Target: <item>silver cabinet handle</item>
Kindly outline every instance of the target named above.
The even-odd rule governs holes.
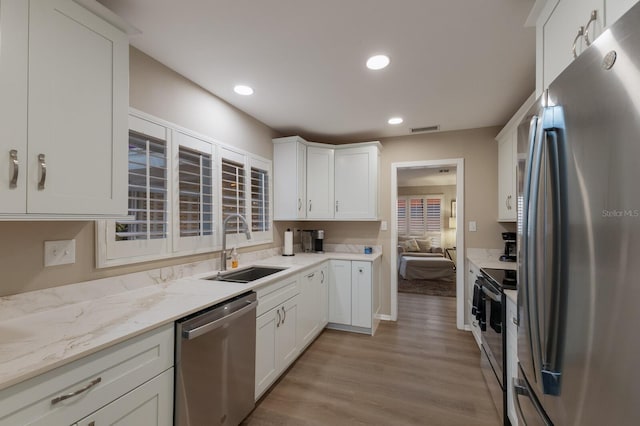
[[[519,322],[517,318],[516,317],[512,317],[512,323],[517,326],[519,326]]]
[[[89,390],[91,388],[101,382],[101,376],[92,381],[82,388],[79,389],[67,394],[56,397],[51,400],[51,404],[54,405],[60,402],[78,395]]]
[[[281,323],[282,319],[280,312],[280,309],[278,309],[277,312],[278,320],[276,326],[277,327],[279,327]]]
[[[300,198],[298,198],[298,211],[302,210],[301,209],[301,206],[302,202]]]
[[[307,274],[307,278],[311,279],[312,278],[315,276],[315,272],[313,273],[312,273],[308,275]]]
[[[475,327],[479,326],[478,325],[478,321],[474,321],[476,320],[472,321],[472,325]]]
[[[39,154],[38,157],[39,166],[40,170],[40,176],[38,184],[38,190],[45,190],[46,174],[47,169],[46,168],[45,155],[43,154]]]
[[[308,202],[308,211],[310,212],[312,209],[312,202],[310,199]]]
[[[283,315],[282,323],[284,324],[284,323],[286,319],[286,311],[284,306],[280,309],[282,309]]]
[[[572,48],[573,58],[576,59],[578,55],[577,54],[576,50],[577,46],[577,42],[579,39],[579,38],[583,37],[584,33],[584,27],[580,26],[582,27],[579,27],[578,31],[574,39]]]
[[[325,275],[323,270],[319,271],[321,272],[321,283],[324,283]]]
[[[335,211],[338,212],[339,210],[339,202],[337,199],[335,202]]]
[[[17,188],[17,183],[19,172],[18,150],[12,149],[9,154],[10,154],[10,161],[12,169],[11,177],[9,185],[10,188]]]
[[[509,208],[508,199],[508,195],[505,199],[505,206],[508,211]]]
[[[587,23],[584,28],[584,39],[587,46],[587,47],[591,45],[591,41],[589,39],[589,26],[597,21],[597,10],[593,10],[591,13],[589,21]],[[595,27],[594,25],[594,29],[595,31]]]

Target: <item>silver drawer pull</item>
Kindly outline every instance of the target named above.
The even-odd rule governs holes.
[[[587,23],[584,28],[584,39],[587,47],[591,46],[591,42],[589,38],[589,26],[597,21],[597,10],[593,10],[591,13],[589,21]],[[594,33],[595,31],[595,24],[594,26]]]
[[[38,184],[38,190],[44,190],[45,188],[46,174],[46,167],[45,156],[44,154],[40,154],[38,155],[38,159],[40,170],[40,178]]]
[[[17,188],[17,183],[19,172],[18,150],[12,149],[10,152],[10,160],[12,168],[12,172],[10,181],[9,186],[11,188]]]
[[[284,324],[284,323],[286,319],[286,311],[284,306],[280,309],[282,309],[283,315],[282,323]]]
[[[94,386],[101,382],[101,377],[98,377],[82,388],[72,392],[52,399],[50,404],[54,405],[60,402],[68,399],[87,391]]]
[[[577,46],[577,43],[580,38],[584,36],[584,27],[580,26],[573,42],[572,50],[573,58],[576,59],[578,55],[577,54],[576,50]]]

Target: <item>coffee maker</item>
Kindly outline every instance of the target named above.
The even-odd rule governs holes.
[[[302,251],[308,253],[324,253],[323,248],[324,230],[302,230],[301,239]]]
[[[517,254],[516,233],[512,232],[502,232],[502,238],[505,245],[504,250],[504,254],[500,256],[499,260],[506,262],[517,262]]]

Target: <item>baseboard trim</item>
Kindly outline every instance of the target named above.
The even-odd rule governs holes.
[[[392,319],[390,315],[384,314],[378,314],[377,313],[376,318],[383,321],[392,321]]]

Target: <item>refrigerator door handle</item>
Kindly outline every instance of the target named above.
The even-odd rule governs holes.
[[[525,262],[526,266],[526,279],[524,299],[528,316],[527,323],[529,328],[530,346],[534,371],[536,380],[542,367],[542,356],[540,347],[542,340],[538,309],[539,305],[538,272],[536,267],[538,260],[537,252],[538,240],[536,233],[536,223],[538,215],[540,182],[545,133],[542,119],[538,117],[533,142],[530,149],[531,157],[531,168],[529,174],[529,187],[524,189],[528,194],[528,202],[525,209],[524,245],[526,252]]]
[[[562,157],[563,135],[562,129],[546,129],[547,164],[550,181],[550,193],[546,201],[551,204],[550,217],[546,217],[546,223],[551,229],[552,238],[546,240],[546,258],[550,261],[545,263],[544,292],[549,294],[548,304],[544,307],[548,314],[544,334],[543,347],[541,351],[543,357],[541,373],[542,377],[543,393],[551,395],[559,395],[561,374],[560,362],[561,354],[560,342],[563,334],[564,313],[566,310],[563,305],[566,299],[564,295],[566,256],[564,249],[566,238],[565,220],[566,208],[564,204],[563,196],[566,181],[562,173],[567,168],[561,166]],[[559,110],[560,106],[553,108]]]

